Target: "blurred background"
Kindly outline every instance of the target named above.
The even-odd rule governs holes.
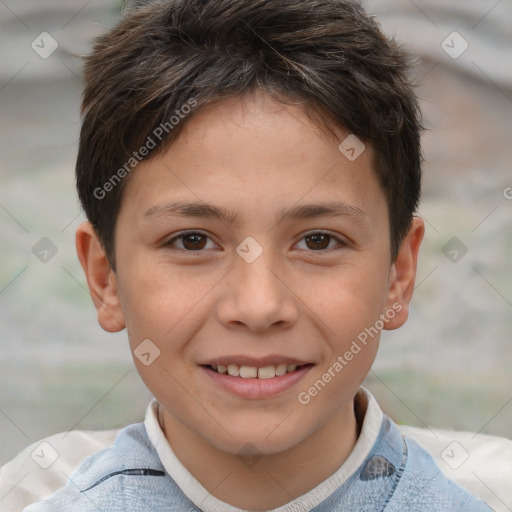
[[[379,356],[365,384],[397,423],[458,429],[512,437],[512,65],[512,3],[508,0],[475,0],[464,2],[433,0],[368,0],[362,3],[375,15],[386,33],[394,36],[419,58],[415,76],[428,131],[424,137],[425,166],[423,196],[420,212],[427,224],[410,318],[406,325],[397,331],[383,332]],[[81,87],[81,63],[77,55],[89,53],[92,39],[114,25],[122,13],[120,0],[0,0],[0,259],[0,466],[26,446],[48,435],[69,430],[115,428],[142,419],[150,396],[135,371],[124,332],[107,335],[97,324],[95,311],[74,249],[74,231],[83,218],[74,187],[74,166],[77,149]]]

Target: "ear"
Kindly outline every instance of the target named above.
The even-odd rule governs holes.
[[[401,243],[397,257],[390,270],[389,287],[387,301],[388,312],[392,310],[396,313],[393,318],[389,318],[385,323],[384,329],[391,330],[395,329],[403,325],[408,318],[409,308],[409,304],[413,293],[415,281],[419,249],[423,238],[425,229],[423,220],[419,217],[415,216],[410,229],[408,233]]]
[[[106,332],[118,332],[124,328],[125,324],[118,293],[117,282],[115,274],[111,267],[97,234],[90,222],[84,222],[77,229],[75,238],[77,254],[86,277],[91,297],[96,308],[99,324]]]

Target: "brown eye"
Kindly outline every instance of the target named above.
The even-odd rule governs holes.
[[[305,247],[300,248],[307,250],[315,252],[319,252],[337,248],[342,248],[347,245],[343,240],[335,236],[325,232],[314,232],[308,234],[303,237],[299,243],[304,242]]]
[[[329,242],[332,236],[325,234],[320,233],[316,234],[310,235],[304,238],[308,241],[311,241],[311,245],[308,244],[309,249],[313,249],[324,250],[329,246]]]
[[[193,251],[200,251],[206,247],[209,237],[201,233],[195,232],[189,232],[187,233],[183,233],[175,237],[169,241],[166,245],[176,249],[190,252]],[[177,241],[181,242],[181,247],[175,245]]]
[[[189,234],[181,237],[182,238],[184,247],[189,250],[196,250],[204,248],[206,241],[204,236],[199,234]]]

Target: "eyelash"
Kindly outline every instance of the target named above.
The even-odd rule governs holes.
[[[199,235],[207,238],[211,240],[209,236],[199,231],[186,231],[182,232],[165,243],[165,246],[173,250],[184,252],[193,253],[200,253],[205,251],[207,249],[194,250],[190,250],[173,247],[174,242],[184,238],[191,235]],[[309,237],[316,235],[325,235],[331,238],[329,243],[333,240],[337,242],[338,249],[347,245],[345,241],[334,235],[327,232],[321,231],[313,231],[305,234],[300,240],[301,241]],[[317,253],[321,253],[332,250],[332,247],[325,249],[317,250],[305,249],[310,252]]]

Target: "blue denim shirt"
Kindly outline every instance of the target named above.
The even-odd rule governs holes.
[[[402,436],[397,427],[388,417],[384,416],[377,439],[365,460],[352,475],[320,504],[308,503],[307,494],[273,511],[278,512],[444,512],[491,512],[491,508],[468,493],[461,487],[444,476],[429,454],[411,439]],[[67,485],[48,499],[29,506],[22,512],[133,512],[144,511],[167,512],[195,512],[205,510],[209,512],[233,512],[241,510],[226,504],[219,507],[192,502],[165,470],[142,422],[124,428],[119,434],[114,445],[89,457],[77,469],[70,477]]]

